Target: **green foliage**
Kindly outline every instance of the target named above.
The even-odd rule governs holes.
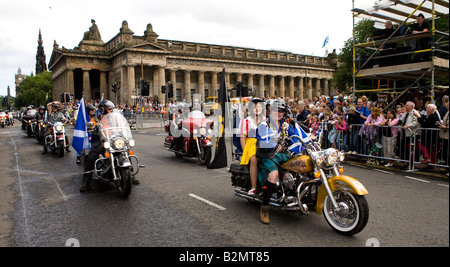
[[[346,93],[350,93],[353,85],[353,79],[352,81],[353,73],[353,37],[352,37],[346,41],[343,48],[342,47],[341,52],[338,56],[339,65],[337,70],[334,74],[331,83],[334,88],[343,90]],[[374,28],[374,21],[366,20],[362,20],[355,25],[355,37],[356,43],[364,43],[367,38],[371,38],[373,36]],[[356,53],[356,59],[360,55],[369,55],[370,52],[362,49],[357,48]],[[360,80],[356,80],[357,84],[357,88],[367,87],[366,82]],[[358,65],[358,62],[354,63]]]
[[[52,101],[53,89],[52,72],[46,71],[44,73],[33,76],[27,76],[22,83],[19,90],[18,95],[16,99],[16,108],[23,107],[30,105],[46,105],[46,97],[48,93],[49,101]]]

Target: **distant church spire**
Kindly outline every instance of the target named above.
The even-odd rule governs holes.
[[[46,56],[44,50],[42,37],[40,28],[39,30],[38,45],[36,57],[36,75],[45,72],[43,71],[47,71]]]

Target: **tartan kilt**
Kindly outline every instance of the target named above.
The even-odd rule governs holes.
[[[279,170],[284,163],[288,161],[288,156],[283,152],[278,152],[273,159],[266,158],[262,158],[258,159],[258,179],[261,185],[264,185],[267,179],[270,172],[274,171]]]

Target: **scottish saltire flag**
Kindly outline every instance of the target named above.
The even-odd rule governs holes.
[[[289,137],[291,135],[298,135],[305,144],[308,144],[311,140],[308,134],[300,127],[298,123],[295,123],[295,127],[291,124],[288,130]],[[295,138],[291,141],[298,143],[293,143],[288,149],[293,152],[295,153],[299,153],[305,149],[305,148],[302,144],[297,142],[298,141],[297,138]]]
[[[324,48],[329,41],[329,36],[327,36],[324,41],[323,44],[322,48]]]
[[[87,120],[87,114],[83,96],[81,100],[79,101],[78,106],[78,115],[75,126],[74,131],[72,143],[72,147],[76,150],[79,155],[81,155],[82,150],[89,147],[89,142],[86,124]]]

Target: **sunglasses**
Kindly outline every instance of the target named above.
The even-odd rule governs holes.
[[[285,110],[280,110],[279,108],[278,113],[285,113]]]

